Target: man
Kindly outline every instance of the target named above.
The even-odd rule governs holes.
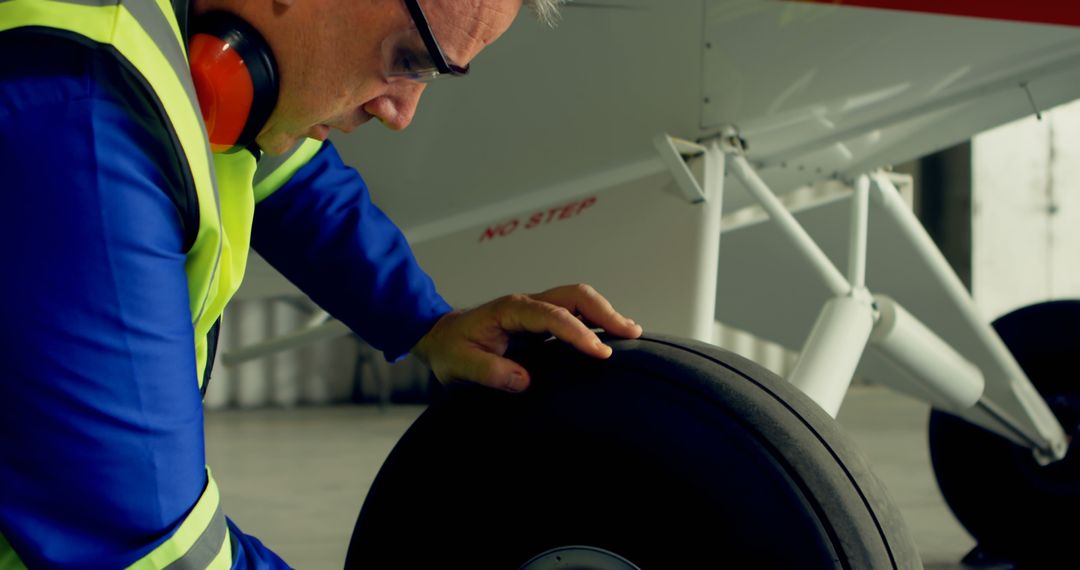
[[[409,125],[424,87],[420,79],[464,73],[471,60],[510,26],[523,0],[195,0],[189,5],[181,0],[9,0],[0,2],[0,233],[5,274],[0,283],[3,358],[0,367],[0,568],[225,568],[284,567],[279,558],[223,516],[214,479],[204,465],[201,396],[212,365],[218,317],[241,279],[249,244],[329,311],[394,360],[411,351],[426,361],[443,382],[466,380],[513,392],[528,388],[528,371],[502,357],[512,332],[551,333],[599,359],[611,354],[583,321],[632,338],[642,331],[587,285],[558,288],[534,296],[512,295],[468,311],[452,311],[417,265],[399,231],[370,203],[365,186],[325,139],[331,127],[347,132],[374,117],[394,130]],[[193,24],[221,13],[256,44],[268,45],[280,81],[275,107],[245,150],[210,156],[185,55]],[[203,87],[198,90],[204,113],[215,119]]]

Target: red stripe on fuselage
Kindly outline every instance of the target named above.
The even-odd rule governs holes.
[[[1080,3],[1075,0],[790,0],[795,1],[907,11],[932,13],[971,17],[1074,26],[1080,26]]]

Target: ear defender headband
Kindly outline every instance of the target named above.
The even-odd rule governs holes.
[[[255,28],[235,15],[224,12],[211,12],[195,18],[189,44],[189,58],[193,81],[213,152],[231,153],[251,146],[276,105],[279,92],[279,79],[275,60],[268,44]]]

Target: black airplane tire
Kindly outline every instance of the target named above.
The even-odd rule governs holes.
[[[706,344],[659,336],[632,340],[605,339],[616,350],[606,362],[586,357],[559,342],[535,343],[513,354],[532,374],[533,386],[520,395],[462,386],[431,406],[410,428],[386,460],[365,501],[349,547],[346,568],[431,568],[516,569],[544,552],[573,545],[609,552],[645,570],[681,568],[921,568],[917,552],[898,511],[855,447],[826,413],[790,384],[748,360]],[[588,569],[626,568],[612,558],[611,566],[595,563]]]
[[[1020,568],[1080,568],[1080,552],[1075,543],[1080,526],[1080,455],[1080,385],[1074,369],[1080,349],[1080,301],[1048,302],[1021,308],[998,319],[992,325],[1073,440],[1065,459],[1048,466],[1040,466],[1031,451],[941,410],[932,411],[929,426],[929,440],[932,464],[942,495],[958,520],[978,542],[981,550],[992,557],[1013,561]]]

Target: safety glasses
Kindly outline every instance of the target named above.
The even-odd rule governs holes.
[[[436,40],[418,0],[403,0],[413,20],[415,27],[390,35],[384,40],[382,48],[385,71],[388,79],[404,79],[421,82],[429,82],[444,76],[465,76],[469,70],[469,66],[460,66],[449,62]]]

